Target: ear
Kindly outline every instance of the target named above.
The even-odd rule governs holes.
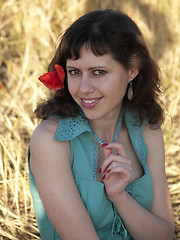
[[[131,68],[130,70],[129,68],[128,74],[129,80],[128,78],[128,83],[132,81],[138,74],[139,73],[139,69],[135,68]]]

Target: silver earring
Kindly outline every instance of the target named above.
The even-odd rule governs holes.
[[[129,100],[132,100],[133,94],[132,82],[129,83],[128,93],[127,91],[127,96]]]

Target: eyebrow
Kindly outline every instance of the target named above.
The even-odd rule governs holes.
[[[95,67],[91,67],[87,70],[99,69],[99,68],[103,69],[102,68],[104,69],[108,67],[102,66],[93,66]],[[72,66],[68,66],[66,67],[67,69],[70,68],[79,69],[76,67]]]

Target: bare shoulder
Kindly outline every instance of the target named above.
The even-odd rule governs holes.
[[[43,120],[36,128],[31,138],[31,144],[34,141],[38,140],[42,138],[43,141],[43,137],[51,136],[52,138],[55,134],[58,126],[58,119],[45,119],[47,120]]]
[[[70,162],[70,149],[69,142],[67,141],[65,142],[57,141],[54,139],[58,125],[59,121],[57,120],[59,119],[51,118],[41,122],[37,127],[32,135],[30,143],[30,151],[31,155],[30,164],[32,172],[36,171],[38,167],[45,167],[47,168],[55,162],[66,160],[69,164]],[[63,160],[60,156],[64,156]]]
[[[144,127],[143,132],[144,138],[149,151],[149,158],[147,159],[153,159],[151,160],[152,162],[154,158],[155,159],[159,158],[160,161],[160,158],[163,163],[165,158],[164,144],[163,135],[161,127],[153,128],[146,124]]]
[[[154,127],[154,128],[149,125],[150,124],[145,124],[144,127],[143,131],[144,137],[146,140],[150,139],[148,140],[154,139],[154,140],[158,138],[159,141],[160,139],[163,140],[163,136],[161,127],[160,126],[158,127]]]
[[[60,142],[55,141],[54,139],[58,126],[59,120],[56,118],[48,118],[50,119],[43,120],[36,128],[32,135],[30,143],[30,148],[33,149],[37,149],[37,147],[41,148],[42,147],[49,146],[48,148],[49,150],[51,149],[50,146],[52,147],[52,145],[56,145],[58,142],[61,146]]]

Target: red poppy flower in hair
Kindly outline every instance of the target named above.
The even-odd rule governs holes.
[[[64,88],[64,80],[65,74],[63,68],[59,65],[57,64],[54,66],[55,70],[47,73],[45,73],[38,78],[47,88],[55,90],[60,90],[58,89]]]

